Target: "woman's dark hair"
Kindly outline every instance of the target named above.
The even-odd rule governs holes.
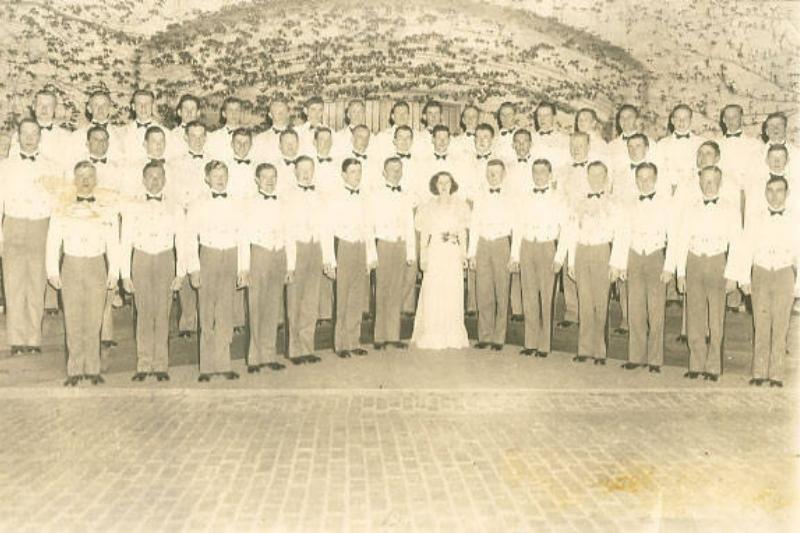
[[[451,195],[457,192],[459,187],[458,183],[454,178],[451,173],[444,171],[440,171],[432,176],[429,182],[429,189],[432,195],[438,196],[439,194],[437,187],[438,181],[440,177],[445,176],[449,177],[451,182],[451,186],[450,193]]]

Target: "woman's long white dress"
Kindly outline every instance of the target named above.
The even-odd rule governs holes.
[[[462,348],[470,346],[464,324],[464,296],[463,265],[466,249],[466,231],[469,221],[470,209],[464,200],[453,198],[447,203],[441,203],[434,199],[418,208],[416,224],[421,236],[424,254],[421,259],[424,265],[423,277],[411,342],[416,348],[429,349]]]

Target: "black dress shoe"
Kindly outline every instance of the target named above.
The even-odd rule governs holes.
[[[536,357],[541,358],[547,358],[548,356],[548,352],[537,350],[535,354]]]
[[[593,360],[594,365],[600,365],[605,366],[606,364],[606,359],[604,358],[594,358],[594,362]]]
[[[144,372],[137,372],[132,376],[131,381],[138,382],[143,382],[146,378],[148,374]]]
[[[357,348],[352,350],[352,353],[359,356],[364,356],[368,354],[368,351],[362,348]]]
[[[641,365],[635,363],[629,362],[627,362],[623,364],[622,363],[621,368],[628,370],[632,370],[637,368]]]
[[[346,350],[339,350],[341,351],[337,351],[336,354],[339,358],[349,358],[352,356],[351,355],[350,351]]]
[[[481,342],[477,342],[474,346],[474,348],[479,349],[485,349],[489,347],[490,345],[490,343],[479,341]]]
[[[771,387],[783,388],[783,382],[780,380],[769,380],[770,386]]]
[[[649,365],[649,372],[652,373],[659,373],[661,372],[660,367],[659,365]]]
[[[706,344],[710,344],[710,337],[711,336],[707,335],[705,337],[705,342]]]
[[[763,379],[757,378],[753,378],[749,380],[748,384],[751,386],[761,386],[764,381]]]
[[[558,328],[564,329],[572,327],[575,323],[571,321],[565,320],[563,320],[557,323]]]
[[[265,366],[269,368],[273,371],[279,371],[285,369],[285,365],[282,364],[277,362],[270,362],[272,363],[267,363]]]
[[[227,371],[229,372],[224,372],[223,375],[227,380],[235,380],[239,379],[239,374],[233,371]]]
[[[311,363],[309,364],[317,363],[321,361],[321,357],[312,354],[308,354],[304,356],[303,356],[305,360],[306,363]]]
[[[101,347],[106,349],[110,348],[115,347],[117,346],[117,342],[113,340],[103,340],[105,341],[101,341]]]
[[[181,331],[178,333],[178,337],[182,339],[189,339],[193,336],[193,332],[192,331],[184,330],[185,331]]]
[[[533,349],[527,348],[523,348],[519,353],[524,356],[530,356],[535,354],[537,352]]]
[[[405,342],[399,341],[398,341],[390,343],[396,348],[399,349],[404,350],[408,348],[408,344]]]
[[[683,376],[684,378],[693,379],[697,379],[701,373],[697,372],[691,371],[687,371]]]
[[[211,376],[208,374],[201,373],[198,378],[198,382],[210,382],[210,380]]]
[[[25,352],[26,348],[26,347],[18,345],[12,345],[10,349],[11,355],[15,355],[20,354]]]
[[[63,386],[68,387],[76,387],[81,378],[81,376],[71,376],[67,378],[63,384]]]
[[[373,344],[373,349],[377,351],[383,350],[386,346],[387,343],[379,342],[377,342]]]
[[[27,346],[26,348],[26,352],[30,354],[41,354],[42,352],[41,347],[37,346]]]
[[[468,311],[465,313],[465,317],[469,317],[471,318],[477,316],[477,311],[471,310],[473,311]]]
[[[296,356],[292,357],[288,357],[288,358],[293,365],[299,365],[304,364],[306,363],[305,356]]]
[[[502,351],[503,349],[503,345],[501,344],[491,344],[491,350],[494,351]]]
[[[523,322],[524,320],[524,315],[520,314],[514,314],[513,316],[512,314],[511,321],[514,322]]]
[[[717,374],[709,373],[704,373],[704,379],[709,381],[716,382],[718,381],[719,377]]]
[[[247,370],[248,374],[259,373],[260,373],[260,366],[258,365],[247,365]]]
[[[105,382],[104,378],[99,374],[95,374],[97,375],[87,375],[86,378],[90,381],[92,385],[96,385],[105,383]]]
[[[158,382],[169,381],[170,381],[170,377],[168,373],[166,372],[157,372],[156,371],[155,376]]]
[[[584,356],[576,355],[572,358],[572,361],[582,363],[588,360],[588,356]]]

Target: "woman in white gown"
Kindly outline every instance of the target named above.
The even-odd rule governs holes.
[[[464,291],[463,270],[465,265],[467,244],[466,240],[470,214],[470,209],[465,201],[453,195],[458,190],[458,184],[448,172],[438,172],[430,181],[430,190],[436,197],[419,207],[416,217],[416,225],[420,233],[420,263],[423,273],[423,278],[411,342],[417,348],[428,349],[462,348],[470,346],[464,324]]]

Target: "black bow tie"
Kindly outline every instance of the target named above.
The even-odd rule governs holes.
[[[51,131],[53,127],[53,126],[51,123],[50,125],[44,126],[40,125],[40,129],[43,130]]]
[[[274,133],[274,134],[278,135],[282,134],[285,130],[281,130],[274,127],[273,126],[272,130]]]
[[[436,160],[446,160],[447,158],[447,154],[434,154]]]
[[[639,164],[640,163],[630,163],[630,169],[632,170],[636,169]]]
[[[501,188],[490,188],[489,191],[490,194],[498,194],[501,192]]]
[[[146,200],[149,201],[156,201],[161,202],[162,200],[162,195],[156,195],[146,194]]]
[[[309,185],[305,186],[303,185],[299,185],[299,188],[303,191],[305,192],[310,191],[315,191],[315,185]]]
[[[602,192],[589,193],[587,194],[587,198],[592,199],[592,198],[596,198],[598,199],[602,197],[603,196],[603,192],[601,191]]]
[[[647,200],[651,200],[654,198],[655,194],[655,192],[651,192],[653,193],[645,194],[640,194],[639,196],[639,200],[642,201]]]
[[[238,158],[234,158],[234,161],[238,164],[245,164],[249,165],[251,163],[251,159],[247,158],[243,159]]]
[[[675,138],[678,139],[689,139],[690,135],[689,133],[682,134],[678,134],[676,131],[675,136]]]
[[[345,188],[350,194],[351,195],[359,195],[360,193],[359,189],[352,189],[348,187],[345,187]]]
[[[770,173],[770,179],[784,178],[784,176],[779,174]]]
[[[192,159],[201,159],[203,158],[203,154],[197,154],[193,152],[190,151],[188,152]]]
[[[96,200],[94,196],[85,197],[77,196],[76,198],[76,202],[85,202],[92,203]]]
[[[36,161],[36,155],[28,155],[20,153],[21,159],[24,160],[28,160],[33,162]]]
[[[213,192],[212,190],[212,197],[213,199],[220,198],[227,198],[228,195],[227,192]]]
[[[543,194],[550,188],[548,187],[544,187],[542,188],[536,187],[533,188],[533,193],[536,194]]]
[[[731,133],[726,133],[725,136],[727,138],[737,138],[741,137],[742,133],[741,131],[737,131],[739,132]]]
[[[152,124],[149,122],[145,123],[141,123],[137,121],[136,123],[137,129],[142,128],[147,128]]]
[[[481,155],[482,154],[476,154],[476,158],[479,160],[488,160],[488,158],[490,155],[489,153]]]
[[[514,132],[514,129],[507,129],[505,130],[500,130],[501,136],[505,136]]]
[[[108,125],[106,121],[106,123],[94,122],[94,121],[90,124],[92,124],[92,127],[97,127],[101,128],[106,129]]]
[[[332,158],[330,157],[319,157],[318,155],[317,159],[319,163],[330,162],[332,162]]]
[[[296,165],[296,160],[294,159],[288,159],[284,158],[283,160],[285,165],[288,166],[292,165]]]
[[[627,142],[635,133],[633,133],[629,135],[623,134],[621,136],[623,141]]]
[[[782,142],[769,142],[769,147],[776,146],[785,146],[785,141],[780,141]]]
[[[473,132],[465,132],[465,135],[468,137],[474,137],[475,135],[475,133]]]
[[[538,133],[538,134],[543,136],[544,135],[548,135],[552,134],[552,130],[546,131],[540,130]]]
[[[410,159],[411,155],[410,153],[397,153],[396,156],[401,159]]]
[[[782,216],[784,213],[785,209],[775,210],[769,209],[770,216]]]
[[[394,186],[387,184],[386,186],[390,191],[395,192],[400,192],[402,191],[402,187],[399,185]]]
[[[710,204],[716,205],[717,203],[719,198],[715,198],[711,199],[704,199],[703,202],[706,206]]]
[[[259,189],[259,194],[266,200],[277,200],[277,195],[275,194],[268,194],[260,190]]]
[[[586,166],[587,162],[585,161],[581,162],[574,162],[572,163],[572,167],[579,167]]]
[[[367,155],[365,154],[361,154],[357,152],[353,151],[353,155],[357,158],[365,160],[367,159]]]
[[[105,164],[107,163],[107,157],[99,157],[101,158],[94,157],[90,157],[90,161],[94,164],[100,163]]]
[[[528,157],[521,158],[523,157],[518,157],[518,162],[522,163],[526,163],[530,160],[529,159]]]
[[[150,158],[150,163],[163,164],[161,165],[165,164],[165,159],[163,158]]]

